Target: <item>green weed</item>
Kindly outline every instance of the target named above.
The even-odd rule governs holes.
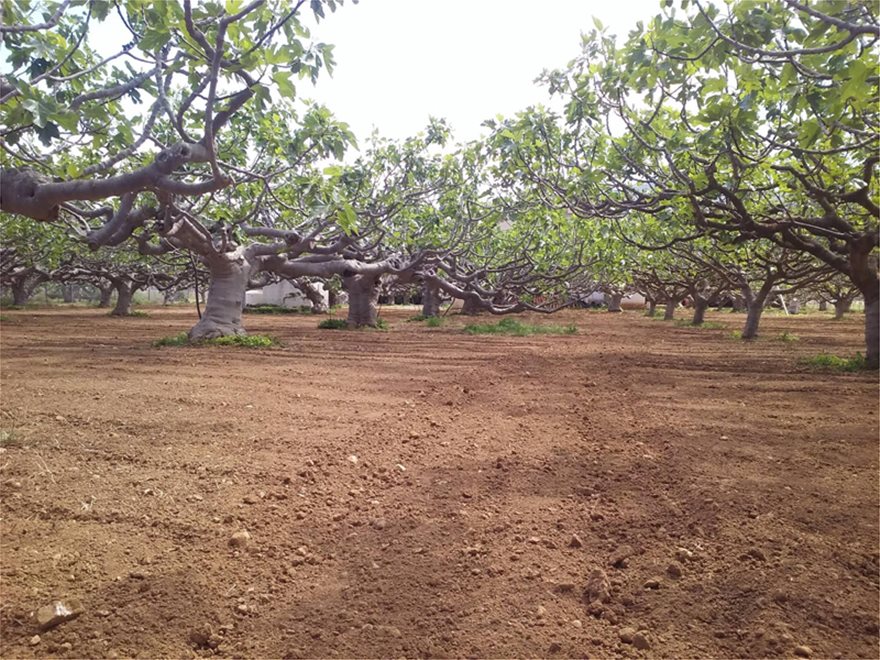
[[[799,335],[785,331],[776,337],[777,340],[783,342],[787,343],[791,343],[800,341]]]
[[[425,325],[428,327],[433,328],[441,327],[443,322],[442,318],[435,316],[434,317],[430,317],[426,319]]]
[[[339,330],[348,329],[348,324],[345,319],[327,318],[320,322],[317,327],[320,329]]]
[[[196,341],[190,341],[188,337],[187,333],[183,332],[176,335],[165,337],[153,342],[153,346],[158,347],[181,346],[237,346],[249,348],[267,348],[280,345],[277,339],[273,337],[265,335],[233,335]]]
[[[818,355],[802,359],[800,363],[806,366],[817,369],[840,372],[855,372],[867,369],[866,361],[863,355],[859,353],[852,357],[846,358],[824,353]]]
[[[272,304],[261,304],[259,305],[251,305],[244,308],[244,313],[255,314],[295,314],[300,312],[299,308],[290,308]]]
[[[566,326],[550,325],[536,325],[526,324],[511,318],[506,318],[495,324],[471,324],[464,327],[464,332],[471,335],[494,334],[521,336],[526,336],[538,334],[577,334],[577,328],[573,323]]]

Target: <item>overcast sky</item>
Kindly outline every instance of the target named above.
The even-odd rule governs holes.
[[[481,134],[480,122],[499,114],[510,115],[527,106],[548,101],[546,89],[532,83],[543,69],[562,67],[580,52],[580,34],[593,28],[592,16],[598,17],[611,33],[624,38],[638,20],[646,20],[660,11],[660,0],[386,0],[362,0],[356,6],[350,1],[311,30],[313,39],[334,44],[337,65],[333,78],[322,74],[316,88],[300,83],[298,93],[325,103],[339,119],[348,122],[361,142],[375,127],[387,137],[404,138],[425,128],[429,115],[447,118],[459,142],[477,137]]]

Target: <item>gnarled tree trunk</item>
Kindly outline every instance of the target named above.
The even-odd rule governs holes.
[[[665,304],[664,320],[673,320],[674,318],[675,311],[680,301],[681,300],[675,299],[668,299]]]
[[[834,318],[836,320],[842,319],[845,314],[850,311],[852,303],[852,299],[841,298],[835,301],[834,306],[835,311]]]
[[[758,335],[758,329],[761,317],[764,309],[765,301],[765,297],[757,297],[748,306],[746,321],[742,333],[742,339],[746,340],[755,339]]]
[[[819,301],[818,311],[824,312],[827,311],[827,301],[823,299]]]
[[[694,311],[691,323],[692,325],[697,326],[702,325],[704,322],[705,313],[708,309],[709,303],[707,299],[700,297],[694,297]]]
[[[128,282],[122,281],[118,281],[114,283],[114,287],[117,293],[117,299],[115,307],[111,312],[111,316],[128,316],[132,313],[131,309],[134,291],[132,287]]]
[[[656,300],[652,298],[646,298],[647,308],[646,316],[653,317],[656,315]]]
[[[623,295],[619,293],[614,293],[612,294],[606,294],[607,306],[607,312],[622,312],[621,303]]]
[[[464,298],[462,307],[460,313],[463,315],[477,315],[483,312],[483,308],[475,298],[469,297]]]
[[[876,297],[869,301],[866,297],[865,304],[865,329],[866,351],[866,365],[872,369],[878,369],[880,366],[880,298]]]
[[[210,279],[207,295],[207,303],[201,319],[190,329],[188,336],[191,341],[196,341],[226,336],[247,334],[242,324],[242,312],[249,280],[253,274],[254,267],[249,263],[240,250],[235,252],[223,254],[205,261],[210,273]]]
[[[352,327],[373,327],[377,326],[378,316],[379,280],[378,276],[353,275],[343,278],[343,287],[349,297],[348,325]]]
[[[312,304],[311,313],[316,314],[321,314],[327,312],[327,306],[324,297],[324,293],[318,285],[312,282],[306,281],[298,281],[297,284],[307,298]]]
[[[422,315],[424,318],[437,317],[439,313],[441,302],[439,286],[433,282],[427,281],[423,283],[422,292]]]
[[[11,286],[13,297],[13,305],[18,306],[25,306],[33,294],[34,289],[35,287],[30,286],[28,282],[24,280],[20,281],[15,281]]]
[[[100,295],[98,307],[101,308],[107,308],[110,306],[113,290],[114,292],[114,286],[110,284],[103,286],[97,286]]]
[[[62,299],[64,303],[73,303],[75,298],[74,293],[74,285],[68,284],[62,285]]]

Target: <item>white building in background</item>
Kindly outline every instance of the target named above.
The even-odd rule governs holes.
[[[289,308],[295,308],[303,306],[311,307],[312,304],[299,289],[286,279],[279,282],[266,286],[261,289],[254,289],[246,291],[246,305],[261,305],[265,304],[281,306]],[[328,294],[322,282],[315,285],[321,290],[325,305],[328,304]]]

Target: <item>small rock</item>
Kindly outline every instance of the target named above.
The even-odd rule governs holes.
[[[637,632],[634,628],[628,627],[620,629],[618,633],[620,641],[627,644],[632,644],[635,636]]]
[[[583,548],[583,542],[577,534],[573,534],[569,542],[568,546],[572,548]]]
[[[416,431],[410,431],[409,435],[410,439],[418,439],[420,438],[420,434]]]
[[[632,642],[634,646],[638,649],[642,650],[646,650],[650,648],[650,642],[646,634],[642,631],[636,633],[633,637]]]
[[[542,618],[546,616],[547,612],[546,608],[543,606],[539,605],[537,608],[536,613],[539,618]]]
[[[576,587],[574,583],[570,582],[563,582],[557,584],[554,589],[554,591],[561,594],[573,593]]]
[[[576,619],[572,621],[572,625],[577,628],[582,628],[583,625],[581,621],[577,619]]]
[[[759,561],[766,561],[766,557],[763,551],[757,548],[752,548],[747,551],[747,555],[752,558]]]
[[[357,464],[359,460],[357,456],[353,454],[349,456],[347,460],[351,463],[353,464]]]
[[[693,558],[694,556],[693,552],[685,548],[678,548],[675,554],[676,559],[680,562],[684,563]]]
[[[229,540],[229,545],[233,547],[245,547],[250,544],[251,538],[251,534],[244,530],[233,533]]]
[[[376,529],[381,530],[385,529],[387,527],[387,523],[386,519],[382,518],[378,518],[371,521],[371,525]]]
[[[38,609],[35,615],[36,621],[38,626],[41,631],[45,631],[63,623],[71,620],[83,613],[84,609],[81,603],[78,599],[71,598],[64,601],[55,601]]]
[[[5,482],[5,485],[13,489],[18,490],[22,488],[22,485],[20,481],[16,481],[15,479],[10,479]]]
[[[799,657],[810,658],[812,655],[812,650],[809,646],[803,645],[798,645],[794,650],[794,654]]]
[[[661,584],[661,580],[658,578],[651,578],[646,580],[643,585],[645,589],[655,590],[660,588]]]
[[[41,642],[41,638],[40,635],[34,635],[34,636],[30,638],[29,642],[32,646],[36,646],[37,645]]]
[[[395,467],[396,469],[401,472],[405,472],[406,471],[406,467],[402,464],[399,463],[395,465]]]
[[[257,498],[251,495],[248,495],[243,498],[243,502],[250,505],[255,504],[259,501]]]
[[[557,642],[552,642],[549,647],[548,651],[552,654],[553,653],[558,653],[562,648],[561,644]]]
[[[666,572],[672,579],[680,579],[682,576],[682,567],[678,564],[673,562],[667,567]]]
[[[60,645],[61,650],[68,652],[72,651],[73,647],[73,644],[69,642],[65,642]]]
[[[601,569],[595,568],[588,577],[584,595],[587,603],[602,602],[606,602],[610,600],[610,583],[606,573]]]
[[[611,556],[609,562],[612,567],[619,568],[625,568],[627,565],[627,561],[634,553],[634,549],[628,545],[621,545]]]

